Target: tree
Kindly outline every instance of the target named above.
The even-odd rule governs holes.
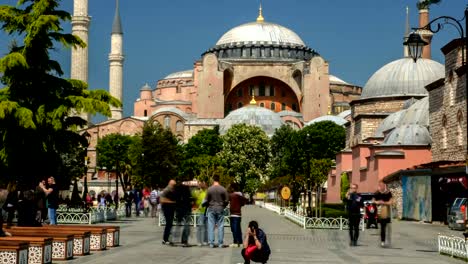
[[[251,126],[244,124],[238,124],[231,127],[226,134],[222,136],[223,142],[223,148],[218,154],[225,168],[228,175],[232,176],[235,182],[238,183],[242,191],[252,194],[257,190],[261,182],[268,180],[271,169],[268,164],[271,160],[271,154],[269,142],[269,138],[262,129],[256,126]]]
[[[0,81],[4,86],[0,91],[0,159],[0,177],[19,180],[20,184],[36,185],[36,178],[54,174],[59,182],[69,180],[69,175],[59,174],[57,170],[62,164],[62,155],[87,146],[86,139],[77,133],[77,129],[86,125],[86,121],[76,115],[82,113],[111,115],[109,104],[118,107],[121,103],[104,90],[87,90],[87,83],[62,78],[63,72],[59,63],[50,58],[50,51],[54,50],[57,44],[69,47],[82,47],[86,46],[79,38],[70,34],[64,34],[60,23],[71,20],[70,14],[58,9],[59,0],[19,0],[17,6],[0,5],[0,24],[2,30],[16,40],[12,41],[7,55],[0,59]]]
[[[218,126],[213,129],[204,129],[200,131],[194,136],[190,138],[187,144],[183,146],[184,158],[180,165],[179,176],[188,179],[196,179],[202,182],[208,182],[221,165],[219,159],[215,156],[222,148],[222,141],[220,136]]]
[[[126,172],[127,166],[131,164],[130,155],[130,148],[137,142],[136,138],[131,136],[114,133],[107,135],[98,141],[96,148],[98,154],[97,157],[97,165],[102,168],[106,167],[107,171],[116,171],[116,176],[120,179],[122,187],[125,189],[130,181],[129,176]]]
[[[150,120],[144,124],[141,140],[141,152],[136,151],[132,152],[132,163],[134,167],[134,178],[138,180],[135,182],[142,186],[165,186],[171,178],[177,178],[177,174],[179,163],[182,158],[182,148],[179,144],[178,140],[175,136],[169,129],[165,129],[157,122]]]
[[[350,187],[350,184],[348,174],[345,172],[344,171],[341,175],[340,182],[341,180],[340,187],[340,197],[342,201],[343,201],[346,195],[346,194]]]

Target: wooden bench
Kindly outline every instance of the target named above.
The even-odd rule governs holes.
[[[27,242],[15,241],[0,241],[0,263],[3,264],[27,264],[28,262],[28,249],[29,245]]]
[[[47,264],[52,263],[52,244],[53,240],[52,238],[34,237],[18,237],[1,237],[0,242],[5,241],[15,241],[20,242],[29,243],[28,252],[28,262],[26,263],[33,264]]]
[[[107,238],[108,228],[97,225],[58,225],[56,226],[47,226],[47,227],[55,230],[60,229],[73,230],[90,231],[91,233],[91,243],[90,247],[92,251],[106,250],[107,246]]]
[[[83,230],[77,230],[65,228],[57,228],[57,226],[32,227],[24,227],[12,226],[11,229],[16,230],[26,230],[39,233],[44,232],[50,232],[67,234],[71,234],[74,236],[73,245],[73,254],[79,256],[87,255],[90,254],[90,244],[91,232]]]
[[[52,246],[52,260],[65,260],[72,259],[73,257],[74,235],[65,233],[41,230],[40,232],[36,231],[23,230],[19,229],[8,229],[7,231],[11,233],[13,236],[26,237],[49,237],[53,239]]]

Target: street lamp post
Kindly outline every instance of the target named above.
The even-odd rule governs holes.
[[[309,150],[310,144],[310,137],[309,133],[307,133],[306,138],[306,145],[307,143],[306,150],[306,172],[307,192],[307,197],[308,201],[306,210],[307,214],[308,217],[312,217],[312,212],[311,201],[312,197],[311,192],[310,171],[310,152],[309,154],[310,148]]]
[[[462,41],[464,41],[464,45],[462,47],[462,67],[464,67],[465,83],[465,99],[466,109],[465,118],[467,121],[466,131],[467,133],[467,137],[465,137],[465,141],[467,145],[466,150],[465,156],[466,162],[466,169],[465,173],[468,175],[468,107],[468,65],[466,65],[466,56],[468,49],[468,38],[467,34],[468,24],[468,4],[464,11],[465,29],[463,27],[461,23],[462,19],[458,20],[452,17],[448,16],[441,16],[434,19],[427,24],[427,25],[420,28],[412,28],[415,30],[428,30],[434,33],[438,32],[444,27],[442,26],[448,24],[455,27],[459,33]],[[421,55],[422,47],[428,44],[428,43],[424,41],[418,33],[414,32],[408,36],[407,42],[406,40],[403,45],[408,45],[409,49],[409,54],[414,59],[415,63]],[[434,24],[438,26],[434,30],[430,27]]]

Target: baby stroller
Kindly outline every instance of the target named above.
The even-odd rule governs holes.
[[[377,221],[377,205],[371,202],[366,202],[364,205],[365,210],[364,216],[364,220],[366,224],[366,228],[368,229],[372,226],[377,229],[378,228]]]

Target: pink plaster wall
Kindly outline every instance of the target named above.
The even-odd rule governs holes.
[[[366,158],[368,157],[370,152],[369,147],[371,145],[362,144],[361,144],[354,146],[352,149],[352,174],[350,178],[350,183],[355,183],[359,185],[359,191],[361,191],[361,186],[362,184],[366,185],[366,179],[361,175],[361,171],[360,169],[361,167],[365,167],[367,166],[367,162]]]
[[[347,171],[351,171],[352,167],[352,152],[340,152],[336,157],[336,165],[335,169],[330,172],[327,183],[326,203],[341,203],[340,195],[341,179],[341,174]]]

